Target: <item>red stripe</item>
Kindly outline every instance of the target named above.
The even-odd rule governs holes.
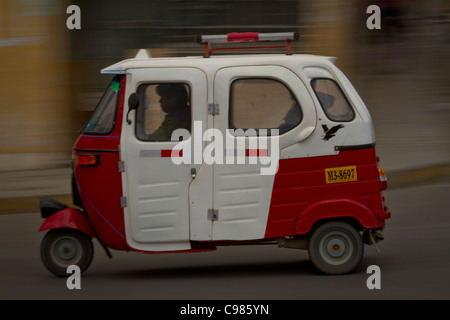
[[[246,155],[247,157],[260,156],[268,156],[268,149],[246,149]]]
[[[180,150],[174,150],[170,149],[168,150],[161,150],[161,157],[165,158],[166,157],[182,157],[182,149]]]

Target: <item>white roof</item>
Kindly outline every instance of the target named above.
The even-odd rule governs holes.
[[[101,74],[125,74],[127,69],[161,67],[195,67],[201,69],[216,69],[224,67],[251,65],[284,65],[293,63],[302,65],[307,64],[334,64],[337,58],[329,57],[305,54],[295,54],[291,55],[281,54],[263,54],[241,55],[217,55],[206,58],[200,56],[186,57],[152,58],[148,51],[141,49],[135,57],[131,59],[126,59],[101,70]]]

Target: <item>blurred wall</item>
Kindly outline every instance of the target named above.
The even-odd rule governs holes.
[[[70,39],[67,38],[61,25],[65,25],[65,17],[61,14],[65,1],[34,1],[0,0],[0,98],[0,170],[13,170],[50,165],[54,165],[67,158],[67,145],[70,141],[70,77],[69,58]]]
[[[409,69],[410,62],[429,61],[421,51],[420,43],[412,41],[418,33],[424,41],[434,41],[423,32],[430,32],[436,45],[449,40],[448,25],[449,2],[442,0],[424,1],[386,0],[278,0],[226,0],[136,0],[132,1],[88,0],[71,1],[57,0],[0,0],[0,124],[0,170],[16,170],[68,164],[72,145],[110,78],[99,74],[100,69],[132,55],[140,48],[149,48],[154,56],[201,55],[203,48],[194,41],[196,35],[252,31],[267,32],[300,31],[301,40],[293,43],[294,52],[318,54],[338,57],[337,65],[351,75],[365,74],[387,67],[390,72],[399,66]],[[366,7],[371,4],[378,4],[383,11],[382,30],[366,30]],[[81,30],[66,29],[67,8],[71,3],[81,7]],[[395,15],[386,16],[392,6],[402,9]],[[411,55],[410,46],[420,53],[419,58]],[[399,34],[406,45],[399,47]],[[446,82],[449,78],[447,73],[441,76]],[[399,60],[390,60],[400,54]]]

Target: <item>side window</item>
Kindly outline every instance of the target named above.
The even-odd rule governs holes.
[[[341,89],[335,81],[331,79],[322,78],[318,79],[313,79],[311,84],[322,107],[326,115],[330,120],[344,122],[353,120],[354,116],[354,113],[349,103]]]
[[[301,122],[302,116],[301,109],[295,97],[285,85],[279,81],[273,79],[257,78],[246,78],[233,81],[231,85],[230,98],[230,110],[229,125],[230,129],[257,129],[279,129],[280,134],[287,132],[296,126]]]
[[[170,141],[172,132],[177,129],[187,129],[190,133],[191,127],[190,87],[183,83],[165,83],[153,84],[144,84],[138,87],[137,93],[140,98],[140,105],[137,111],[136,120],[136,135],[140,140],[149,141]]]

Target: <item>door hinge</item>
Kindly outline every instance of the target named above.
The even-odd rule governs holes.
[[[127,207],[127,198],[125,197],[120,197],[120,202],[121,208],[123,208]]]
[[[212,209],[208,209],[208,213],[207,216],[209,221],[217,221],[218,219],[218,210]]]
[[[208,114],[211,115],[219,115],[219,104],[210,103],[212,104],[208,104]]]
[[[124,161],[119,161],[118,164],[118,168],[119,172],[125,172],[125,166]]]

